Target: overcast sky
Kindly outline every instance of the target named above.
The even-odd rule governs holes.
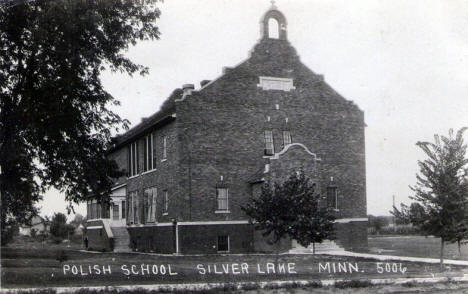
[[[415,145],[416,141],[432,140],[434,134],[447,134],[450,128],[458,129],[468,125],[468,0],[391,0],[385,1],[371,0],[277,0],[276,4],[288,19],[288,38],[306,65],[316,73],[324,75],[326,81],[345,98],[353,101],[365,112],[366,132],[367,199],[369,214],[387,214],[392,206],[392,194],[398,202],[408,203],[411,192],[407,186],[414,184],[418,160],[425,156]],[[193,83],[198,87],[201,80],[215,78],[221,74],[222,66],[233,66],[244,60],[260,37],[259,20],[271,5],[268,0],[168,0],[159,4],[162,14],[158,24],[163,35],[158,41],[140,43],[127,53],[133,60],[150,67],[150,74],[144,77],[106,73],[101,78],[109,92],[123,104],[114,110],[133,124],[157,111],[171,91],[185,83]],[[43,215],[66,210],[63,198],[57,191],[50,191],[41,204]],[[85,215],[85,208],[82,204],[77,211]]]

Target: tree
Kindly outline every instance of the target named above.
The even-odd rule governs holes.
[[[70,223],[72,225],[76,228],[77,228],[81,225],[84,224],[85,220],[83,216],[81,214],[77,213],[74,218]]]
[[[384,227],[389,225],[389,223],[388,219],[384,216],[377,216],[369,215],[368,218],[369,221],[368,222],[369,226],[375,229],[376,233],[379,234],[381,229]]]
[[[132,0],[82,1],[76,0],[35,0],[31,1],[7,1],[0,5],[0,168],[1,221],[2,235],[8,223],[23,223],[32,215],[37,213],[34,205],[49,187],[54,187],[64,193],[69,211],[73,209],[73,204],[82,201],[90,195],[98,199],[107,199],[113,179],[122,175],[116,164],[105,156],[111,144],[111,132],[128,127],[128,123],[111,110],[110,106],[120,104],[103,87],[100,78],[101,72],[108,69],[127,73],[131,75],[135,73],[146,74],[148,69],[133,62],[122,53],[139,40],[159,39],[159,32],[155,22],[161,13],[155,5],[157,0],[136,1]]]
[[[50,232],[52,236],[62,239],[67,237],[71,235],[73,235],[75,229],[73,225],[69,224],[67,224],[67,220],[65,214],[61,213],[55,213],[52,219],[50,228]]]
[[[263,231],[263,236],[267,236],[272,235],[274,243],[277,243],[283,238],[287,236],[295,240],[304,247],[306,247],[313,243],[315,254],[315,243],[321,243],[324,239],[333,238],[333,233],[334,229],[333,225],[334,217],[331,211],[327,208],[321,208],[319,204],[320,195],[315,192],[315,185],[302,173],[292,175],[282,184],[276,183],[273,185],[267,183],[262,186],[262,191],[258,198],[252,198],[248,204],[242,207],[243,211],[255,222],[255,229]]]
[[[444,244],[458,242],[468,237],[467,230],[468,217],[467,213],[468,193],[468,184],[466,179],[468,171],[468,160],[466,156],[467,145],[463,141],[463,133],[468,128],[461,128],[454,137],[453,130],[449,130],[449,137],[435,135],[435,143],[425,142],[418,142],[417,144],[429,158],[418,162],[420,170],[416,185],[410,187],[415,194],[409,198],[417,201],[411,204],[410,209],[404,209],[400,211],[394,207],[395,214],[403,216],[420,229],[424,234],[441,238],[440,257],[440,264],[443,265]]]

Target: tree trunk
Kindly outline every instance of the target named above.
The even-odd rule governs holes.
[[[461,256],[461,240],[457,240],[458,250],[459,256]]]
[[[312,243],[313,247],[313,253],[315,256],[315,242]]]
[[[444,240],[441,236],[441,240],[440,255],[440,266],[441,270],[443,270],[443,266],[444,252]]]

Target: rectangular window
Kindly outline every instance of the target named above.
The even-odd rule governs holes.
[[[337,187],[333,186],[329,186],[328,188],[327,186],[327,203],[328,207],[335,209],[338,209],[337,200]]]
[[[217,210],[227,210],[229,209],[228,204],[228,189],[226,188],[217,188]]]
[[[156,145],[157,147],[156,140],[156,133],[153,133],[152,136],[152,148],[153,146],[152,153],[153,169],[156,169],[157,165],[157,160]]]
[[[126,219],[126,201],[122,201],[121,209],[122,219]]]
[[[162,153],[163,159],[165,159],[167,158],[167,139],[165,135],[163,138],[163,155]]]
[[[114,203],[112,207],[113,209],[113,220],[119,220],[119,215],[120,209],[119,205]]]
[[[139,155],[138,146],[138,140],[137,142],[131,143],[129,147],[129,151],[128,153],[129,159],[128,163],[129,167],[128,166],[129,170],[128,172],[130,177],[137,175],[139,172],[138,168],[139,164],[138,155]]]
[[[104,202],[103,204],[102,202],[101,209],[101,217],[105,219],[110,219],[110,204],[108,202]]]
[[[128,206],[128,219],[127,221],[132,224],[138,224],[140,223],[139,218],[139,204],[138,193],[139,192],[135,191],[129,193]]]
[[[164,191],[163,206],[163,212],[166,213],[168,212],[169,203],[168,192],[167,190]]]
[[[273,155],[274,153],[274,148],[273,135],[272,131],[267,130],[264,134],[265,138],[265,155]]]
[[[144,155],[144,171],[148,171],[153,170],[155,166],[153,164],[153,150],[154,152],[153,143],[153,134],[151,134],[146,136],[144,142],[145,142]]]
[[[229,236],[227,235],[221,235],[223,236],[218,236],[218,241],[217,243],[218,247],[218,252],[229,252],[230,247],[229,240]]]
[[[284,146],[288,145],[292,143],[291,135],[290,131],[283,131],[283,146]]]
[[[156,220],[156,208],[157,192],[157,188],[153,187],[154,188],[149,188],[145,190],[145,194],[146,210],[145,208],[146,222],[149,223],[154,223]]]

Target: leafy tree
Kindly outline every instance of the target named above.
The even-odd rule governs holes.
[[[449,137],[435,135],[435,143],[425,142],[416,143],[428,157],[425,161],[417,161],[421,171],[417,176],[417,185],[409,187],[415,192],[410,198],[417,202],[412,203],[409,210],[405,205],[400,211],[394,206],[395,215],[400,215],[408,220],[425,234],[441,238],[440,257],[440,264],[443,265],[444,243],[460,242],[468,237],[467,228],[468,216],[467,212],[468,194],[468,183],[466,179],[468,171],[468,160],[466,156],[467,145],[463,141],[463,133],[468,128],[461,128],[454,137],[453,130],[449,130]]]
[[[376,233],[380,233],[380,230],[384,227],[389,225],[389,221],[386,217],[382,216],[377,216],[369,215],[368,217],[369,223],[368,221],[369,226],[375,229]]]
[[[124,56],[123,52],[140,40],[158,39],[159,33],[155,21],[161,13],[155,5],[157,0],[136,1],[130,0],[85,1],[81,0],[35,0],[31,1],[5,1],[0,3],[0,167],[1,220],[2,240],[5,230],[11,222],[23,223],[32,215],[37,213],[34,205],[49,187],[54,187],[65,194],[69,210],[73,210],[73,203],[78,203],[90,195],[99,199],[108,197],[113,178],[123,175],[116,164],[104,156],[111,143],[111,132],[120,128],[127,128],[128,122],[122,119],[108,107],[120,104],[103,87],[100,78],[101,72],[107,69],[132,74],[136,73],[145,74],[147,69]]]
[[[274,244],[278,242],[283,238],[287,236],[295,240],[304,247],[314,244],[314,254],[315,252],[315,243],[320,243],[325,239],[329,239],[333,238],[334,227],[333,225],[334,217],[331,211],[327,208],[321,208],[319,204],[320,195],[315,192],[315,185],[302,173],[292,175],[282,184],[276,183],[273,185],[267,183],[262,186],[262,191],[258,198],[252,198],[249,203],[242,208],[245,213],[255,222],[255,229],[263,231],[263,236],[272,236]]]
[[[77,213],[74,218],[70,223],[72,225],[76,228],[80,226],[82,224],[84,224],[85,220],[83,216],[82,215]]]
[[[73,235],[75,229],[73,225],[69,224],[67,224],[67,220],[65,214],[61,213],[55,213],[52,219],[50,228],[50,232],[52,236],[62,239],[67,237],[71,235]]]

